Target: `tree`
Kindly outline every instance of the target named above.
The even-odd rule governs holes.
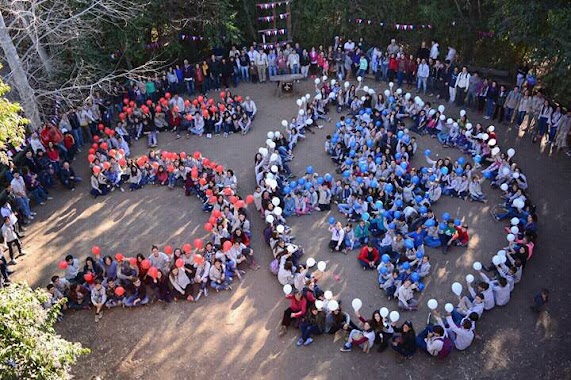
[[[18,147],[24,142],[25,126],[29,121],[22,116],[22,110],[19,104],[11,102],[4,96],[10,92],[10,87],[0,80],[0,162],[7,163],[8,159],[6,152],[9,145],[16,147]],[[3,68],[0,64],[0,70]]]
[[[75,363],[78,357],[89,352],[78,343],[71,343],[57,335],[53,327],[60,312],[63,302],[61,301],[49,309],[44,309],[43,304],[48,301],[48,292],[42,289],[33,290],[26,284],[14,284],[9,287],[0,288],[0,374],[3,379],[60,379],[69,377],[70,366]]]

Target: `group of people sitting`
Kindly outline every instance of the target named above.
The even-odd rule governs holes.
[[[475,322],[482,316],[484,299],[488,300],[487,309],[507,304],[514,283],[520,280],[524,263],[530,258],[537,235],[536,217],[528,195],[526,178],[512,158],[516,152],[512,149],[503,154],[497,145],[493,126],[485,128],[478,123],[474,131],[464,111],[459,120],[445,122],[458,129],[465,139],[465,153],[471,154],[474,164],[461,157],[432,160],[430,150],[424,150],[427,165],[415,169],[410,162],[419,147],[405,123],[415,123],[415,117],[405,109],[409,103],[432,112],[431,105],[390,86],[386,97],[376,96],[368,88],[362,105],[338,123],[334,134],[327,137],[325,150],[335,162],[343,179],[335,180],[329,172],[321,176],[308,167],[304,176],[294,180],[287,165],[294,146],[284,137],[295,129],[303,138],[319,120],[309,109],[319,103],[338,105],[332,95],[337,83],[325,82],[320,89],[316,80],[316,95],[311,103],[306,96],[299,100],[299,116],[284,124],[286,133],[270,132],[265,147],[261,147],[255,158],[257,189],[254,195],[257,208],[266,221],[265,235],[275,257],[270,268],[276,274],[290,301],[290,307],[284,312],[280,334],[293,324],[302,331],[297,345],[310,345],[314,335],[345,330],[350,333],[342,352],[359,345],[366,352],[377,342],[381,351],[389,346],[408,358],[420,347],[433,356],[447,356],[453,347],[464,351],[474,339]],[[457,308],[446,307],[448,315],[445,319],[435,310],[432,314],[434,322],[417,336],[410,320],[398,327],[389,312],[375,311],[369,321],[356,312],[360,324],[353,323],[349,315],[341,311],[340,303],[318,287],[323,270],[309,271],[316,261],[310,258],[302,264],[285,217],[330,210],[332,202],[350,221],[344,225],[329,217],[331,236],[329,247],[332,252],[360,249],[357,260],[362,269],[377,271],[376,279],[389,300],[395,298],[401,311],[416,311],[419,305],[414,293],[424,290],[423,278],[430,274],[430,259],[426,249],[440,247],[444,255],[454,246],[467,246],[469,241],[468,225],[446,213],[438,220],[430,207],[444,195],[485,202],[482,185],[485,178],[490,180],[492,188],[501,188],[506,203],[504,212],[497,215],[498,220],[513,218],[508,247],[502,250],[503,259],[494,258],[493,263],[479,269],[481,279],[474,288],[469,280],[470,295],[460,298]],[[383,103],[365,103],[375,98]],[[436,112],[444,113],[442,105]],[[481,270],[493,272],[492,277]]]
[[[166,245],[162,251],[154,244],[148,256],[140,253],[131,258],[119,253],[113,256],[101,254],[101,248],[94,246],[91,254],[82,264],[75,256],[69,255],[58,266],[66,272],[63,276],[55,275],[47,288],[51,296],[46,308],[65,298],[65,309],[95,309],[95,323],[102,318],[104,310],[119,306],[130,307],[143,305],[156,301],[167,303],[181,299],[196,303],[201,297],[207,297],[210,289],[217,291],[232,289],[231,284],[236,278],[241,281],[245,272],[239,267],[246,262],[253,271],[259,269],[250,245],[250,223],[248,217],[247,204],[253,203],[253,196],[249,194],[244,201],[236,193],[237,182],[235,176],[229,181],[223,170],[217,170],[221,167],[196,151],[190,158],[183,154],[168,153],[175,156],[171,161],[181,170],[188,170],[188,182],[184,184],[187,195],[194,195],[205,203],[204,211],[210,213],[210,217],[204,227],[211,234],[205,242],[199,238],[178,248]],[[149,158],[151,162],[159,162]]]

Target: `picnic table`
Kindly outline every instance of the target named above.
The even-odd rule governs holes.
[[[277,88],[281,89],[281,94],[285,93],[286,94],[294,92],[294,82],[297,80],[303,79],[303,74],[283,74],[281,75],[276,75],[269,78],[271,82],[277,82]]]

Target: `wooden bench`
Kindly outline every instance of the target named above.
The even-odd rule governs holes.
[[[303,79],[303,74],[283,74],[281,75],[270,76],[269,79],[272,82],[277,82],[277,88],[282,89],[277,95],[286,94],[292,94],[294,91],[294,82],[297,80]]]

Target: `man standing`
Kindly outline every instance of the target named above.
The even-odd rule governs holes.
[[[519,87],[516,86],[512,91],[510,91],[506,98],[504,106],[505,110],[505,120],[501,120],[506,124],[511,124],[513,115],[516,108],[517,110],[521,97],[521,95],[519,91]]]
[[[266,82],[266,70],[268,65],[268,61],[267,54],[262,50],[261,49],[256,58],[256,63],[258,74],[260,84]]]
[[[13,245],[15,245],[18,249],[19,256],[23,255],[22,247],[17,233],[16,232],[13,225],[12,225],[10,217],[4,217],[4,223],[1,229],[3,238],[5,243],[8,248],[10,257],[10,262],[8,262],[8,265],[14,265],[16,264]]]
[[[189,64],[188,60],[185,59],[184,62],[183,68],[183,72],[184,82],[189,96],[192,96],[194,93],[194,70],[193,66]]]
[[[439,53],[439,45],[437,41],[433,39],[432,44],[430,51],[430,59],[434,60],[438,59]]]
[[[458,76],[455,85],[456,91],[456,105],[460,107],[464,105],[466,95],[469,88],[470,80],[470,74],[469,74],[466,66],[462,66],[462,72]]]
[[[10,185],[11,190],[14,195],[19,207],[23,214],[26,219],[30,220],[34,219],[34,215],[37,213],[32,212],[30,206],[30,200],[27,196],[25,187],[25,183],[19,172],[15,171],[14,170],[12,182],[11,180]]]
[[[421,92],[420,91],[421,85],[422,87],[425,95],[427,91],[427,82],[429,74],[429,67],[425,59],[423,59],[418,67],[417,72],[417,93]]]

